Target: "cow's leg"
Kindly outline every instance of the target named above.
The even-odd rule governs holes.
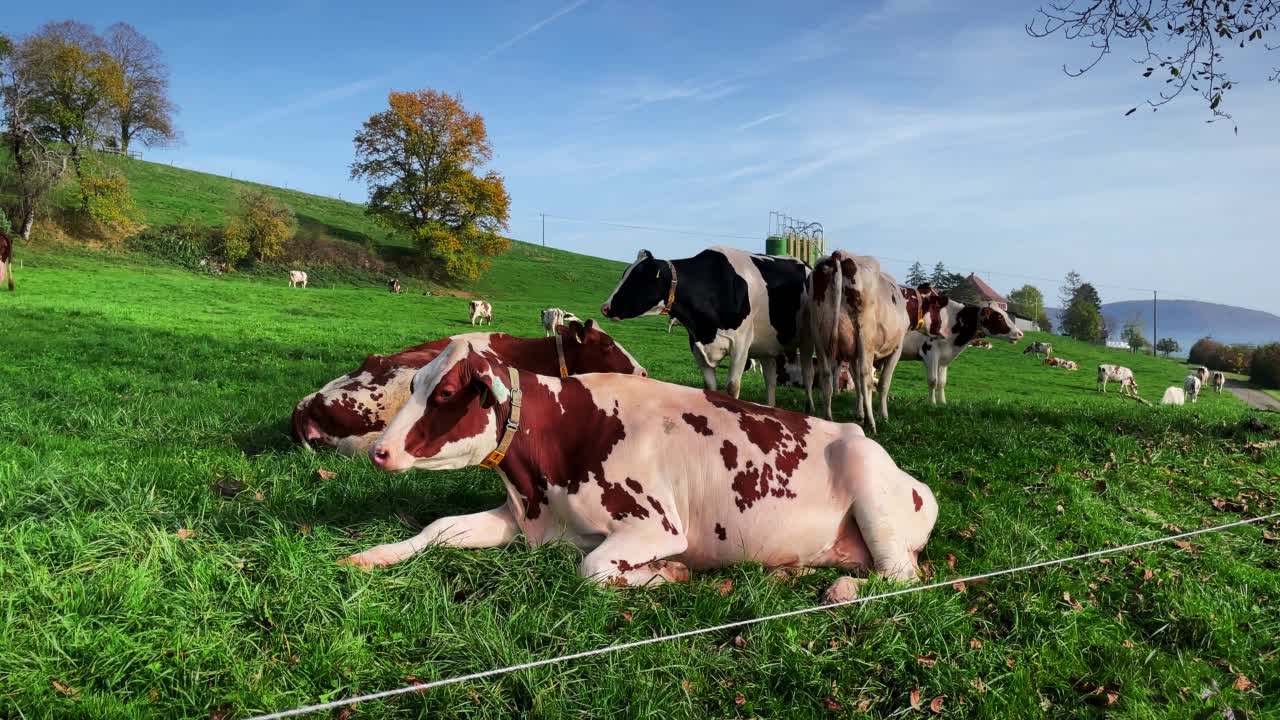
[[[859,345],[857,363],[858,374],[857,383],[859,394],[858,402],[860,411],[859,416],[868,423],[872,432],[876,432],[873,397],[874,387],[874,365],[871,350],[861,343],[863,339],[859,338]]]
[[[749,359],[748,355],[750,344],[749,339],[741,342],[735,341],[732,346],[730,353],[730,364],[728,370],[726,386],[726,392],[734,398],[739,398],[741,381]],[[772,405],[772,401],[766,404]]]
[[[878,390],[880,394],[881,415],[883,419],[888,420],[888,406],[889,390],[892,382],[892,378],[901,355],[901,344],[898,348],[885,362],[880,372],[879,385]]]
[[[409,558],[430,545],[441,545],[465,548],[486,548],[504,545],[512,541],[520,530],[508,505],[504,506],[488,511],[466,515],[441,518],[431,523],[416,536],[405,541],[380,545],[340,561],[340,564],[357,566],[366,568],[388,566]]]
[[[839,464],[832,469],[841,475],[852,491],[851,513],[878,573],[894,580],[911,581],[917,579],[918,553],[925,545],[937,519],[938,507],[934,497],[927,487],[898,468],[882,446],[864,437],[850,437],[844,440],[838,454]]]
[[[937,389],[940,378],[939,374],[940,370],[939,365],[938,353],[926,352],[924,356],[924,361],[929,392],[930,404],[937,404]]]
[[[687,550],[687,542],[683,534],[673,535],[646,519],[644,527],[623,527],[611,534],[598,546],[584,557],[579,566],[579,575],[605,585],[632,586],[663,582],[688,580],[689,572],[685,564],[664,559]],[[672,501],[667,507],[676,507]]]
[[[799,348],[799,359],[803,384],[806,395],[806,412],[813,413],[815,409],[812,390],[814,375],[814,348],[812,340],[806,336],[802,336]]]
[[[939,387],[938,387],[940,402],[945,405],[947,402],[945,392],[948,379],[948,373],[949,367],[940,363],[939,361],[938,375],[939,381]]]
[[[776,366],[777,361],[775,356],[767,356],[769,357],[759,359],[759,363],[766,387],[766,404],[770,406],[776,406],[776,387],[777,383]]]
[[[833,417],[832,406],[834,391],[834,377],[830,358],[823,356],[818,359],[816,370],[819,388],[819,395],[822,400],[825,417],[830,421]]]

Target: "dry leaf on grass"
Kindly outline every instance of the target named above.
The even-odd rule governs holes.
[[[934,698],[930,703],[929,708],[933,713],[938,714],[942,713],[945,696],[941,695]]]
[[[730,579],[726,579],[720,583],[718,587],[718,591],[721,596],[726,596],[734,592],[734,582]]]
[[[197,534],[196,531],[186,528],[179,528],[176,532],[177,537],[180,539],[185,540],[189,539]]]
[[[981,678],[975,678],[971,683],[971,685],[976,691],[980,693],[984,693],[988,690]]]
[[[746,698],[741,694],[736,694],[734,701],[736,705],[742,705],[746,703]]]
[[[835,712],[836,711],[840,711],[843,707],[839,702],[832,698],[829,697],[825,699],[824,703],[827,710]]]
[[[1198,551],[1201,547],[1193,545],[1193,544],[1186,540],[1179,540],[1172,543],[1177,547],[1192,553]]]
[[[935,666],[937,662],[937,654],[932,652],[925,655],[917,656],[917,662],[921,665],[930,668]]]
[[[910,704],[913,709],[918,709],[921,701],[921,689],[917,686],[910,691]]]
[[[680,685],[683,691],[688,694],[692,693],[693,686],[691,682],[687,679],[681,679]]]
[[[957,559],[955,555],[949,552],[946,556],[946,562],[949,569],[954,570],[957,564]]]
[[[743,636],[739,635],[735,635],[731,642],[735,648],[742,649],[747,646],[747,642]]]
[[[622,611],[621,616],[624,621],[628,623],[631,623],[633,619],[633,613],[629,611]]]
[[[1255,686],[1245,675],[1241,674],[1236,677],[1233,686],[1236,690],[1243,692],[1247,692]]]
[[[71,696],[77,695],[79,691],[64,683],[55,679],[51,681],[52,687],[61,694]]]
[[[981,649],[984,644],[981,640],[976,638],[972,638],[969,642],[969,647],[972,649]]]
[[[323,468],[317,469],[317,475],[323,480],[330,480],[334,479],[337,475],[337,473]]]
[[[864,697],[860,697],[856,705],[856,709],[860,712],[864,713],[868,712],[872,704],[870,699]]]

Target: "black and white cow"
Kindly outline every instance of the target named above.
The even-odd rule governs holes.
[[[901,286],[900,291],[907,301],[908,313],[913,320],[913,327],[904,338],[901,360],[917,360],[925,363],[931,402],[946,404],[945,390],[949,365],[978,337],[986,336],[1005,339],[1012,343],[1021,339],[1024,333],[1003,310],[993,307],[981,307],[952,300],[945,296],[921,292],[925,288],[915,289]]]
[[[766,387],[766,405],[775,404],[776,356],[792,349],[799,349],[807,388],[811,387],[813,350],[808,320],[807,284],[811,268],[794,258],[754,254],[731,248],[712,247],[691,258],[672,260],[656,259],[648,250],[641,250],[634,262],[626,269],[618,286],[600,308],[602,314],[612,320],[623,320],[645,315],[668,314],[687,329],[693,358],[702,371],[706,389],[717,389],[716,368],[727,355],[730,360],[726,392],[737,398],[743,374],[751,357],[761,363]]]

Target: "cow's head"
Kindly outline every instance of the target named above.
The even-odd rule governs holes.
[[[641,250],[636,259],[624,272],[619,284],[601,307],[601,314],[612,320],[623,320],[645,315],[659,314],[666,302],[671,286],[671,275],[666,262],[655,259],[648,250]]]
[[[589,319],[584,323],[576,320],[560,326],[555,330],[561,337],[567,366],[572,373],[587,372],[607,372],[637,375],[647,377],[647,372],[624,347],[606,333],[593,320]]]
[[[454,340],[439,356],[415,373],[411,382],[410,397],[370,449],[370,456],[375,465],[387,471],[399,472],[414,468],[433,470],[455,469],[478,464],[498,445],[502,427],[497,416],[501,412],[505,419],[510,391],[507,385],[509,378],[506,366],[488,359],[481,354],[466,340]]]
[[[978,318],[979,326],[982,335],[998,338],[1007,339],[1013,344],[1023,338],[1024,332],[1018,328],[1005,311],[999,308],[987,306],[980,309]]]

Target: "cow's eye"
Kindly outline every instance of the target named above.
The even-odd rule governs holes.
[[[410,393],[411,395],[415,394],[415,383],[413,379],[411,379],[410,388]]]
[[[454,395],[454,391],[448,390],[440,390],[440,397],[443,399],[449,399]]]

